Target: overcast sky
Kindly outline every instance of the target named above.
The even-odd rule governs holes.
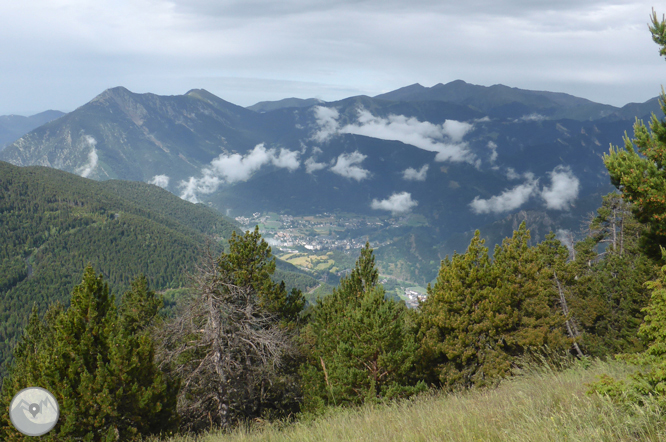
[[[261,101],[293,97],[314,97],[329,101],[361,94],[374,95],[418,82],[426,87],[459,79],[486,86],[499,83],[526,89],[559,91],[614,105],[645,101],[658,94],[666,76],[666,65],[646,28],[653,5],[661,18],[666,6],[644,1],[546,0],[236,0],[0,0],[0,114],[28,114],[50,109],[70,111],[87,102],[107,88],[122,85],[135,92],[149,92],[166,95],[182,94],[193,88],[203,88],[228,101],[245,106]]]

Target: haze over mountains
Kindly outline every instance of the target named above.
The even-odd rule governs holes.
[[[65,114],[59,111],[49,110],[32,116],[8,115],[0,116],[0,152],[7,144],[12,142],[34,129]]]
[[[406,259],[423,266],[421,273],[426,283],[445,253],[464,249],[470,229],[481,227],[498,235],[491,244],[522,219],[531,219],[534,239],[542,238],[550,230],[577,229],[582,215],[599,207],[601,195],[612,189],[601,158],[611,143],[620,144],[625,130],[630,132],[634,119],[661,113],[656,99],[619,108],[560,93],[521,90],[501,85],[486,87],[457,81],[428,88],[417,84],[374,97],[358,96],[334,102],[292,99],[259,103],[244,109],[200,89],[178,96],[135,94],[122,87],[109,89],[74,111],[29,132],[0,152],[0,159],[19,166],[38,165],[52,167],[97,180],[122,179],[156,184],[191,202],[203,202],[230,216],[269,211],[286,214],[349,213],[402,217],[418,215],[427,219],[427,227],[382,233],[393,238],[392,244],[378,251],[378,256]]]

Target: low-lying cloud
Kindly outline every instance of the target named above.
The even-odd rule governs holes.
[[[323,169],[327,167],[327,163],[322,163],[316,162],[316,161],[313,157],[309,157],[304,163],[305,167],[307,173],[311,174],[316,171],[319,170]]]
[[[540,196],[545,200],[547,209],[560,210],[568,210],[571,204],[578,196],[580,185],[580,181],[573,174],[569,166],[557,166],[553,171],[549,173],[551,180],[551,186],[543,189]]]
[[[527,202],[536,189],[537,182],[529,180],[525,183],[506,190],[499,195],[490,198],[485,200],[481,199],[477,196],[470,204],[473,212],[477,214],[494,213],[500,213],[515,210]]]
[[[417,201],[412,200],[410,193],[406,192],[394,193],[389,198],[382,200],[373,199],[371,206],[372,209],[389,211],[394,215],[409,212],[414,207],[418,205]]]
[[[556,238],[572,253],[574,250],[574,239],[573,235],[571,231],[567,229],[558,229],[556,233]]]
[[[318,106],[313,109],[320,129],[311,138],[322,143],[337,134],[350,134],[361,135],[385,140],[398,141],[432,152],[436,152],[435,161],[467,162],[475,165],[476,157],[468,148],[467,144],[462,141],[464,137],[474,126],[470,123],[448,120],[440,125],[434,124],[426,121],[422,122],[415,118],[401,115],[390,115],[386,118],[374,116],[371,112],[363,108],[359,108],[357,122],[340,127],[338,122],[339,114],[335,109]]]
[[[170,179],[167,175],[156,175],[147,183],[152,184],[162,188],[167,188],[169,183]]]
[[[320,106],[315,106],[314,111],[316,120],[319,126],[319,130],[313,135],[312,139],[321,143],[325,142],[337,133],[339,126],[338,122],[339,114],[335,108],[331,108]]]
[[[580,185],[578,178],[574,176],[569,166],[560,165],[548,173],[551,182],[551,186],[545,186],[541,189],[538,188],[538,182],[532,173],[528,172],[523,175],[525,182],[488,199],[481,199],[477,196],[470,204],[472,211],[477,214],[496,213],[501,213],[515,210],[527,202],[533,196],[539,196],[544,202],[547,209],[556,210],[568,210],[578,196]],[[508,175],[509,179],[521,177],[512,169],[508,169]]]
[[[86,135],[84,137],[84,142],[88,144],[92,148],[88,155],[88,162],[79,168],[76,172],[81,176],[87,178],[92,172],[96,168],[98,161],[98,157],[95,147],[97,143],[95,139],[92,136]]]
[[[407,180],[418,181],[425,181],[428,169],[430,165],[426,164],[419,170],[413,168],[409,168],[403,171],[403,179]]]
[[[495,144],[492,140],[488,142],[487,147],[491,150],[490,163],[494,163],[498,157],[497,148],[498,147],[496,143]]]
[[[265,165],[270,164],[280,168],[285,168],[291,171],[297,170],[301,163],[298,158],[299,152],[287,150],[283,148],[278,152],[275,148],[267,149],[262,142],[246,155],[234,154],[222,154],[212,161],[209,166],[202,170],[202,177],[198,178],[192,177],[187,181],[183,180],[178,185],[182,189],[181,198],[195,203],[199,201],[196,195],[209,194],[217,190],[221,182],[232,183],[246,180]]]
[[[355,179],[356,181],[360,181],[369,177],[370,173],[369,171],[359,166],[367,156],[356,151],[350,154],[341,154],[337,159],[335,165],[330,168],[331,171],[346,178]]]

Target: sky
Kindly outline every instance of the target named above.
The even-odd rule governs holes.
[[[240,106],[290,97],[315,98],[331,101],[362,94],[373,96],[418,82],[427,87],[459,79],[484,86],[499,84],[526,89],[564,92],[602,103],[620,106],[630,102],[643,102],[659,94],[666,74],[666,65],[647,28],[653,5],[660,18],[666,10],[651,2],[624,0],[607,1],[587,0],[409,0],[171,0],[0,0],[0,114],[29,115],[49,109],[72,111],[110,87],[124,86],[134,92],[178,95],[199,87]]]

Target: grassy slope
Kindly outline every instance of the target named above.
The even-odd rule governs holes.
[[[666,424],[657,410],[642,409],[631,412],[622,410],[603,397],[587,395],[588,385],[604,372],[622,378],[632,369],[618,362],[607,363],[596,361],[587,369],[577,366],[559,373],[544,369],[535,370],[506,382],[495,389],[447,395],[441,394],[429,394],[414,400],[385,406],[368,406],[357,409],[337,410],[326,416],[311,421],[284,426],[259,424],[250,429],[238,429],[230,434],[211,433],[200,437],[175,437],[167,440],[171,442],[292,441],[529,441],[657,441],[666,439]]]

